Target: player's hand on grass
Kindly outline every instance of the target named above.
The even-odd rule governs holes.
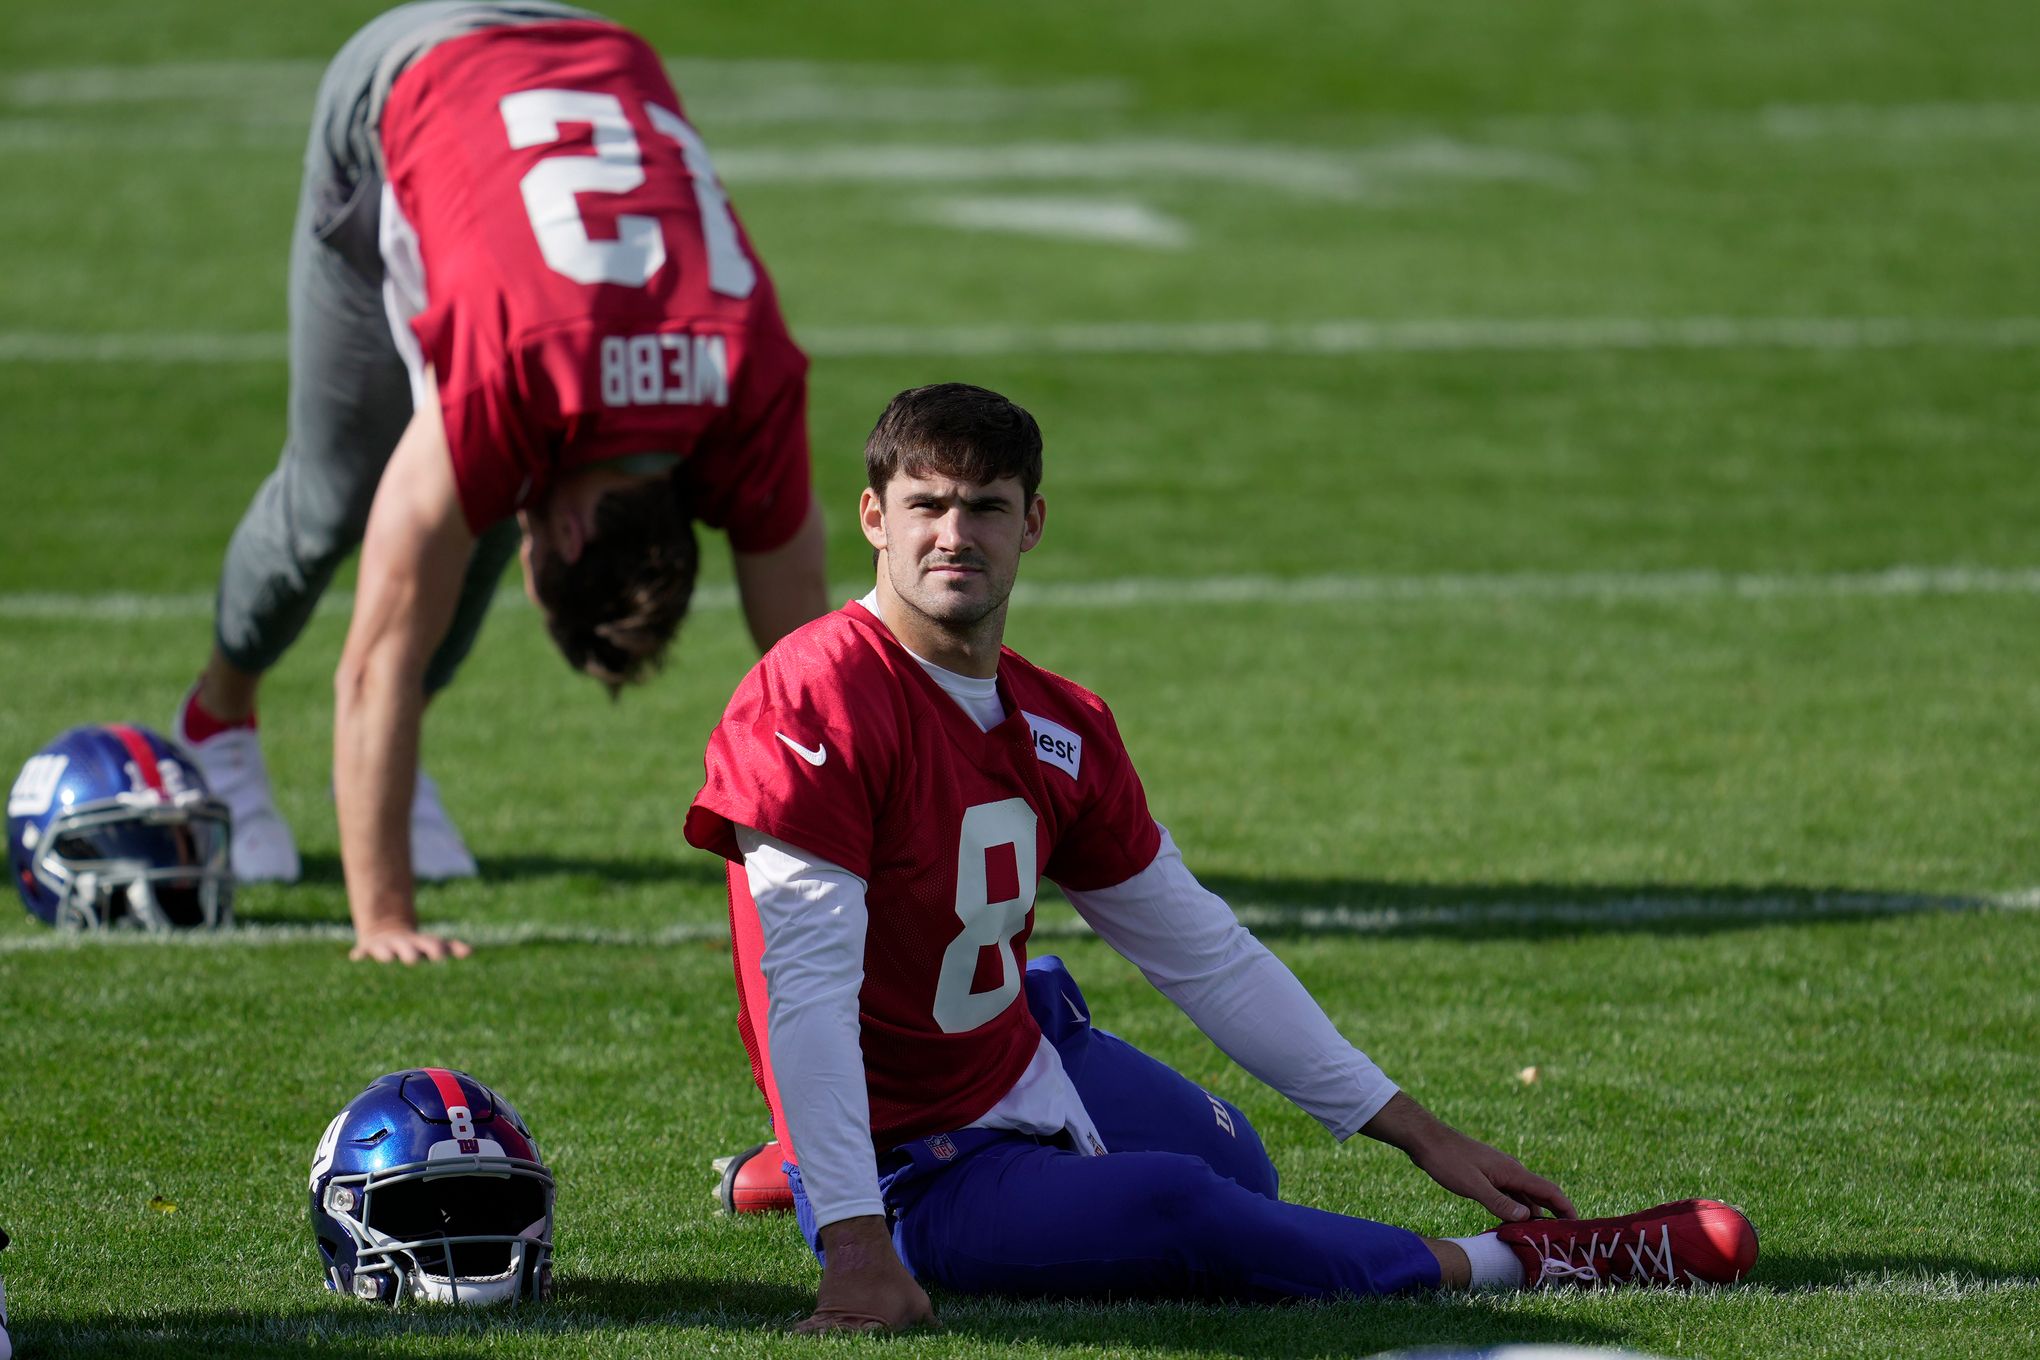
[[[1455,1130],[1400,1092],[1361,1131],[1402,1149],[1419,1168],[1451,1192],[1478,1203],[1503,1221],[1523,1221],[1545,1211],[1557,1217],[1577,1217],[1573,1204],[1556,1183],[1531,1173],[1513,1157]]]
[[[875,1215],[842,1220],[822,1228],[821,1242],[826,1259],[815,1312],[796,1326],[795,1332],[811,1334],[832,1331],[894,1331],[935,1322],[931,1300],[899,1260],[883,1218]]]
[[[400,962],[408,966],[423,962],[440,962],[470,956],[472,948],[463,941],[422,931],[414,927],[391,927],[360,931],[349,956],[354,961],[371,960],[381,963]]]

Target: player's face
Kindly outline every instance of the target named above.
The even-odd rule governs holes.
[[[882,500],[867,488],[861,506],[862,527],[869,542],[880,551],[881,593],[891,595],[937,628],[952,633],[970,633],[988,622],[999,624],[1017,574],[1019,556],[1040,541],[1046,506],[1039,494],[1029,498],[1016,478],[976,484],[940,475],[912,476],[901,473],[890,479]]]

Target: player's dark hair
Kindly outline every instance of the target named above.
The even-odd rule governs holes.
[[[624,685],[645,681],[662,666],[665,652],[689,608],[699,557],[690,508],[676,476],[606,492],[596,504],[589,536],[578,558],[570,564],[549,553],[533,558],[533,584],[551,636],[569,665],[604,684],[614,698]]]
[[[937,473],[980,485],[1007,477],[1019,480],[1029,504],[1042,481],[1042,438],[1038,424],[1028,411],[996,392],[965,383],[943,383],[905,390],[892,399],[869,435],[865,450],[868,486],[882,498],[889,480],[900,471],[911,477]]]

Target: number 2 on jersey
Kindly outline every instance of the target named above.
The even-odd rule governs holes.
[[[539,88],[506,95],[499,106],[512,149],[522,149],[560,140],[562,125],[585,124],[592,128],[593,155],[552,155],[541,160],[520,180],[520,190],[543,257],[552,270],[583,284],[608,283],[642,288],[667,260],[666,246],[659,219],[641,214],[618,214],[615,240],[592,239],[580,214],[577,195],[584,193],[628,193],[645,183],[639,143],[619,97],[604,93]],[[713,293],[737,299],[748,297],[756,286],[756,267],[740,243],[732,211],[699,134],[677,114],[648,103],[643,110],[654,129],[679,147],[696,196]]]
[[[932,1016],[945,1033],[963,1033],[987,1023],[1003,1012],[1019,993],[1022,978],[1013,940],[1024,927],[1035,900],[1037,879],[1036,813],[1024,799],[1016,798],[968,807],[963,817],[957,864],[955,910],[964,930],[948,944],[942,959]],[[997,948],[1002,977],[999,986],[984,992],[972,991],[982,948]],[[991,900],[994,886],[1001,892],[1000,900]]]

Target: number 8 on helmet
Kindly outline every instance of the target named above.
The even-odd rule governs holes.
[[[310,1216],[329,1289],[392,1305],[408,1298],[475,1306],[550,1297],[554,1183],[523,1120],[506,1100],[466,1073],[434,1067],[392,1072],[375,1080],[329,1123],[315,1153],[310,1174]]]

